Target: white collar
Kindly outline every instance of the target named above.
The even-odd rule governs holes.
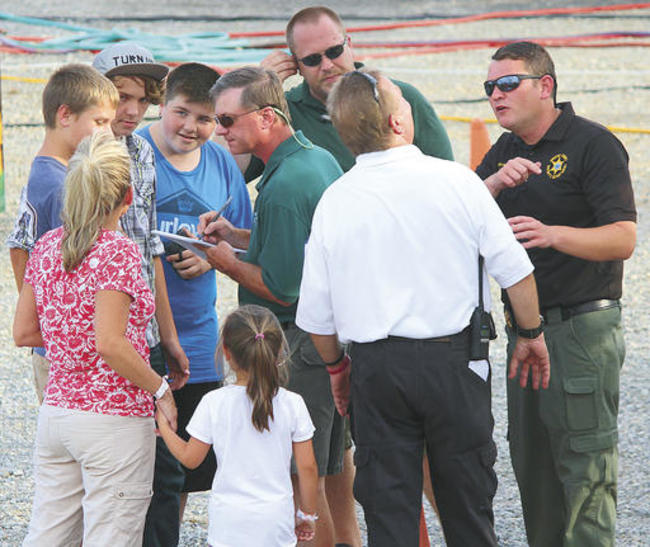
[[[423,155],[419,148],[412,144],[410,145],[402,145],[379,151],[361,154],[356,157],[356,164],[360,166],[371,166],[386,163],[403,161],[405,159],[412,158]]]

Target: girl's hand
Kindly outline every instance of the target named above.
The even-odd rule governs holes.
[[[170,389],[161,398],[156,401],[156,420],[160,428],[161,426],[161,422],[162,422],[173,431],[176,431],[177,425],[177,411],[174,399]]]
[[[315,536],[315,522],[313,521],[302,520],[298,518],[295,519],[297,523],[295,529],[296,536],[298,541],[311,541]]]

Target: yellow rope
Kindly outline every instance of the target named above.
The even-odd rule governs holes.
[[[33,83],[47,83],[47,79],[39,78],[33,78],[14,76],[7,75],[3,75],[0,77],[4,80],[18,81],[22,82]]]
[[[638,128],[630,128],[614,126],[606,126],[609,130],[615,133],[622,133],[645,134],[650,134],[650,129]],[[475,118],[459,116],[447,116],[441,115],[438,117],[442,120],[469,123]],[[481,120],[487,124],[493,124],[497,123],[497,119],[483,119]]]

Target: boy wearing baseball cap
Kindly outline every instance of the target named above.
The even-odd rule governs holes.
[[[125,231],[140,247],[143,258],[143,274],[156,296],[156,325],[153,321],[147,332],[152,368],[161,375],[169,374],[172,389],[179,389],[186,383],[189,373],[189,361],[180,345],[169,302],[161,258],[165,251],[158,236],[150,232],[157,228],[156,203],[156,176],[153,151],[147,140],[134,133],[150,104],[160,105],[164,92],[164,80],[169,69],[164,65],[156,63],[150,51],[140,45],[128,42],[120,42],[101,51],[94,59],[93,66],[111,80],[119,92],[119,102],[114,120],[110,125],[117,138],[124,138],[131,157],[131,173],[135,201],[121,221]],[[180,495],[184,475],[179,463],[169,452],[161,438],[157,438],[153,493],[146,519],[143,543],[144,547],[170,546],[177,545],[179,534]]]

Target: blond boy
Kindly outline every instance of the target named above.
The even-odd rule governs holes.
[[[14,276],[19,292],[21,288],[27,259],[38,238],[46,232],[61,225],[60,213],[63,199],[63,184],[69,160],[81,140],[96,130],[109,130],[115,114],[119,99],[117,91],[111,82],[92,67],[79,64],[70,64],[62,67],[53,74],[46,85],[42,97],[42,110],[46,128],[43,142],[32,164],[27,184],[22,190],[18,215],[14,227],[7,240]],[[34,348],[32,359],[36,391],[40,404],[47,379],[49,364],[45,358],[43,348]]]

